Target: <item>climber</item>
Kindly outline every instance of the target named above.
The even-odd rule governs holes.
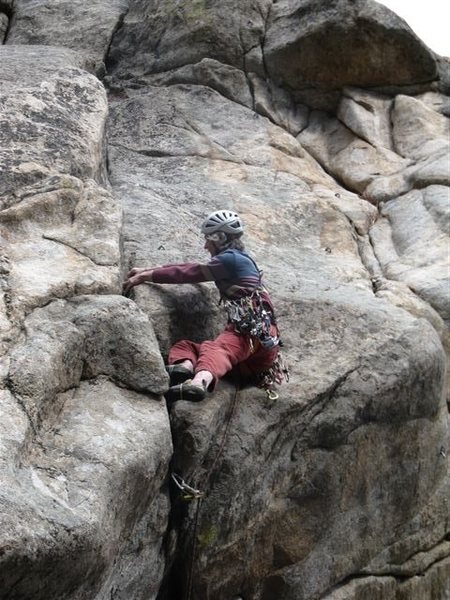
[[[209,215],[202,224],[201,231],[205,237],[205,249],[211,254],[211,260],[206,264],[191,263],[167,265],[155,268],[133,268],[128,274],[122,290],[126,295],[133,287],[143,283],[174,284],[214,281],[220,293],[221,299],[228,313],[228,321],[223,332],[216,339],[197,343],[187,340],[178,341],[170,348],[167,370],[170,376],[170,387],[166,395],[167,400],[172,401],[181,399],[195,401],[203,400],[207,391],[213,391],[218,380],[238,364],[241,375],[253,378],[259,377],[262,387],[270,388],[274,382],[281,383],[280,373],[273,366],[278,366],[279,334],[272,303],[268,293],[262,283],[261,274],[256,264],[245,251],[241,238],[244,231],[243,223],[237,213],[227,210],[218,210]]]

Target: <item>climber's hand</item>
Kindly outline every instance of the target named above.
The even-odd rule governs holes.
[[[151,270],[144,269],[139,272],[131,276],[128,276],[127,280],[123,283],[122,292],[124,295],[128,295],[132,288],[143,283],[147,281],[147,282],[151,281]]]
[[[141,268],[135,267],[130,270],[127,275],[127,278],[130,278],[147,270],[149,269],[145,268]]]

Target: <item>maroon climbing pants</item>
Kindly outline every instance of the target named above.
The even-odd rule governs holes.
[[[232,325],[227,325],[224,331],[215,339],[197,343],[187,340],[181,340],[175,343],[170,350],[168,360],[169,364],[174,364],[187,359],[193,363],[195,373],[204,370],[211,372],[214,378],[209,390],[214,388],[217,381],[238,364],[242,374],[248,376],[256,375],[271,367],[278,354],[278,346],[268,350],[262,346],[258,340],[254,340],[252,345],[250,337],[237,333]],[[276,336],[278,332],[276,326],[272,326],[270,334]]]

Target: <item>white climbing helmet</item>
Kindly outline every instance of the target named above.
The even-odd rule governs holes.
[[[222,232],[226,234],[234,234],[239,235],[243,233],[244,229],[241,219],[237,213],[229,210],[217,210],[209,215],[204,221],[201,227],[201,232],[205,235],[207,235],[218,232]]]

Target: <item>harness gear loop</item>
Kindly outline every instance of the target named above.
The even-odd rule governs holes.
[[[234,325],[236,332],[241,334],[250,336],[250,340],[258,339],[262,346],[269,349],[279,345],[280,341],[278,336],[271,335],[271,326],[276,324],[276,320],[272,310],[264,302],[259,292],[265,288],[258,286],[250,295],[237,299],[224,299],[223,302],[228,318],[228,322]]]

